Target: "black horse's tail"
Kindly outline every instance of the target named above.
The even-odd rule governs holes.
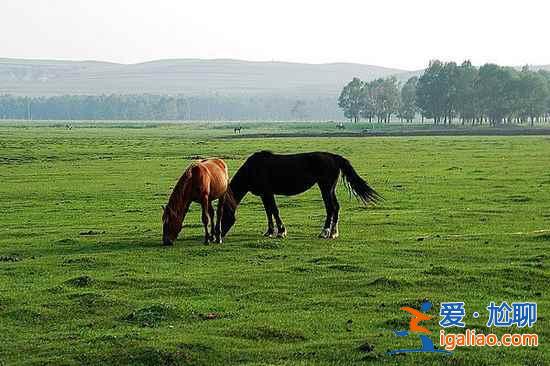
[[[348,160],[341,156],[337,155],[337,161],[343,176],[343,178],[347,186],[351,193],[365,204],[371,203],[376,203],[384,199],[383,197],[370,187],[364,179],[359,176]]]

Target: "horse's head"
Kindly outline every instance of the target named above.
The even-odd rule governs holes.
[[[227,233],[231,228],[234,224],[236,220],[234,212],[224,211],[222,216],[221,225],[221,233],[222,237],[225,237]]]
[[[236,212],[235,212],[237,204],[234,199],[232,193],[228,191],[227,199],[225,200],[222,213],[221,226],[221,236],[224,237],[234,224],[236,220]]]
[[[167,206],[168,207],[164,207],[163,206],[164,210],[162,218],[163,224],[163,245],[172,245],[177,238],[182,229],[182,221],[171,207]]]

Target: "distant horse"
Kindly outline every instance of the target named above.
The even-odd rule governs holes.
[[[344,130],[346,128],[344,124],[344,123],[341,122],[337,124],[336,127],[338,129]]]
[[[238,126],[240,127],[235,127],[234,130],[234,134],[240,134],[241,132],[242,126]]]
[[[317,183],[321,191],[326,211],[326,219],[319,237],[324,238],[336,238],[339,234],[338,229],[339,207],[335,192],[338,179],[341,172],[349,190],[364,203],[375,202],[383,198],[359,176],[348,160],[341,156],[326,152],[315,152],[287,155],[274,154],[268,151],[262,151],[252,154],[236,173],[230,183],[230,187],[234,200],[230,203],[236,206],[225,205],[228,209],[223,211],[222,226],[222,237],[225,236],[235,222],[235,208],[248,192],[261,197],[266,212],[268,228],[264,235],[271,237],[275,235],[282,237],[286,236],[287,232],[279,214],[274,195],[296,195],[309,189]],[[275,232],[273,216],[277,226],[277,232]]]
[[[225,201],[229,202],[228,209],[234,207],[232,196],[228,188],[228,171],[226,163],[222,160],[213,158],[201,160],[190,165],[180,178],[173,190],[166,207],[163,206],[163,245],[172,245],[181,231],[184,219],[189,209],[191,202],[197,202],[201,204],[202,210],[202,221],[205,233],[204,241],[207,245],[210,241],[223,242],[220,233],[220,223]],[[219,198],[216,223],[214,226],[214,209],[211,202]],[[207,230],[210,223],[211,231]]]

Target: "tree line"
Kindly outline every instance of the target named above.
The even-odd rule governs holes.
[[[212,95],[208,96],[162,95],[141,94],[137,95],[72,95],[45,97],[31,97],[8,95],[0,95],[0,119],[51,120],[199,120],[212,121],[235,120],[329,120],[338,118],[340,113],[334,104],[334,97],[321,97],[299,98],[288,96],[271,96],[267,95],[235,96]]]
[[[338,100],[338,106],[343,110],[345,117],[357,122],[360,118],[367,118],[370,122],[374,117],[379,122],[388,122],[392,115],[411,123],[418,116],[433,120],[434,124],[450,125],[456,121],[463,124],[499,126],[503,124],[528,124],[533,125],[538,122],[547,122],[550,118],[550,73],[542,70],[533,71],[526,67],[519,70],[494,64],[486,64],[478,68],[472,65],[470,61],[465,61],[459,65],[454,62],[443,62],[436,60],[430,62],[428,67],[419,77],[413,76],[401,86],[394,77],[366,82],[354,77],[343,89]]]

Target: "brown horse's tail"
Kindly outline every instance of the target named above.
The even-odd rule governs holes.
[[[347,187],[352,194],[365,204],[372,203],[376,203],[384,199],[383,197],[379,194],[371,187],[367,183],[364,179],[360,177],[351,164],[348,160],[341,156],[337,155],[337,161]]]

